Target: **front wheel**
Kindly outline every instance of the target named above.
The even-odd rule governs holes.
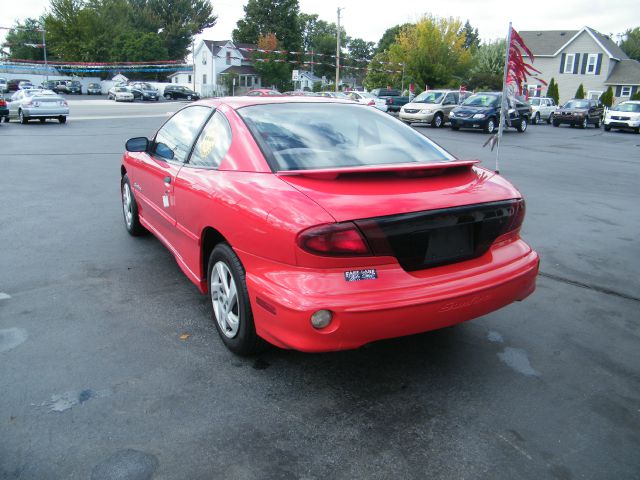
[[[443,117],[441,113],[437,113],[434,117],[431,123],[431,126],[435,128],[440,128],[444,125],[444,121]]]
[[[607,125],[604,125],[604,130],[608,132],[609,131],[611,130],[611,126]]]
[[[147,232],[145,228],[140,224],[137,204],[132,192],[130,183],[127,175],[125,174],[121,181],[121,189],[122,205],[126,230],[131,236],[141,236]]]
[[[192,99],[192,96],[191,95],[187,95],[186,99],[189,101],[193,100]]]
[[[67,117],[65,116],[60,116],[58,119],[59,123],[61,124],[65,124],[66,122]]]
[[[164,97],[167,100],[171,100],[172,98],[170,94],[165,94]]]
[[[491,134],[495,131],[495,122],[494,118],[490,118],[487,122],[486,126],[485,127],[485,132]]]
[[[526,117],[522,117],[521,121],[517,129],[520,133],[524,133],[526,131],[528,124],[527,119]]]
[[[580,128],[583,129],[587,128],[588,124],[588,120],[586,116],[579,125]]]
[[[19,110],[18,116],[21,124],[27,124],[28,122],[28,118],[25,116],[24,115],[22,110]]]
[[[594,125],[597,130],[600,126],[600,118],[597,118]]]
[[[551,124],[553,119],[553,114],[550,114],[547,118],[547,124]]]
[[[553,120],[553,126],[555,127],[559,127],[560,123],[559,121]]]
[[[208,272],[209,294],[216,328],[223,342],[228,349],[239,355],[250,355],[259,351],[264,347],[264,342],[256,333],[245,277],[245,270],[240,260],[231,247],[225,243],[219,243],[211,253],[208,265]]]
[[[539,124],[540,122],[540,117],[539,113],[537,113],[533,116],[532,120],[532,124],[535,125]]]

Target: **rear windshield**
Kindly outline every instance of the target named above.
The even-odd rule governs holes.
[[[322,103],[283,103],[250,106],[238,109],[238,113],[245,121],[274,171],[304,170],[390,164],[415,163],[434,163],[455,160],[450,155],[416,131],[393,118],[368,106],[352,104]]]

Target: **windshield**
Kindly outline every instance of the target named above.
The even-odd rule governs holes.
[[[416,96],[413,102],[432,104],[437,104],[441,103],[444,93],[442,92],[426,91]]]
[[[628,103],[623,103],[612,109],[613,110],[623,112],[629,112],[640,113],[640,104]]]
[[[531,106],[539,106],[540,104],[540,99],[536,98],[532,98],[534,99],[530,99],[529,102]]]
[[[570,100],[563,105],[563,108],[588,108],[589,106],[589,101],[587,100]]]
[[[463,105],[468,106],[484,106],[482,107],[497,106],[500,100],[498,95],[488,94],[475,94],[466,99],[463,103]]]
[[[118,87],[114,90],[117,92],[128,92],[127,88],[125,87]]]
[[[89,87],[92,88],[98,88],[99,86],[99,85],[95,83],[93,83],[89,84]]]
[[[451,156],[417,132],[378,110],[355,104],[313,103],[282,103],[250,106],[238,109],[238,113],[245,121],[275,171],[290,170],[306,170],[389,164],[416,163],[434,163],[454,160]]]

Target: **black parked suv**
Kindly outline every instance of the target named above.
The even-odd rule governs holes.
[[[158,90],[153,87],[149,84],[144,82],[136,82],[129,85],[129,89],[134,96],[134,99],[151,100],[158,101],[160,95]]]
[[[499,123],[502,98],[501,92],[480,92],[470,96],[459,106],[453,109],[449,115],[450,126],[454,130],[461,128],[479,128],[488,133],[492,133],[497,130]],[[516,99],[508,99],[509,105],[509,117],[504,126],[510,126],[517,129],[520,132],[525,132],[531,117],[531,107],[526,103]]]
[[[557,127],[561,124],[568,124],[572,126],[578,126],[584,129],[590,124],[594,124],[595,128],[599,128],[604,112],[604,108],[602,104],[599,100],[591,99],[571,99],[555,111],[552,118],[553,125]]]
[[[175,85],[167,85],[164,90],[164,98],[168,100],[180,98],[190,100],[198,100],[200,97],[196,92],[190,89],[183,86]]]

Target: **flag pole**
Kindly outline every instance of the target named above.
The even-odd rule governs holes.
[[[509,22],[509,26],[506,44],[506,50],[504,70],[502,97],[501,102],[500,117],[497,138],[497,144],[495,164],[495,172],[499,174],[499,158],[502,135],[504,129],[505,117],[508,113],[507,89],[507,81],[509,66],[509,57],[511,41],[512,22]]]

